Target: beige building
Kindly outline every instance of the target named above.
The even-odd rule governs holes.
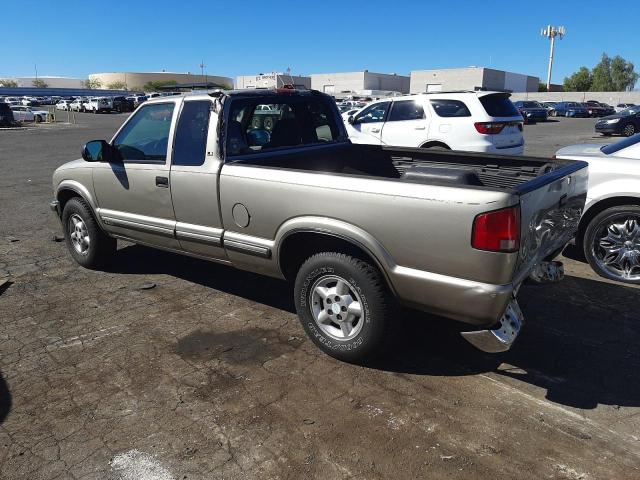
[[[446,69],[411,71],[410,93],[417,93],[458,90],[493,90],[515,92],[538,92],[539,78],[522,74],[481,67]]]
[[[395,74],[387,74],[365,71],[333,73],[311,74],[311,88],[338,97],[343,97],[355,94],[358,95],[377,96],[376,93],[380,92],[404,94],[409,93],[409,87],[410,81],[409,77]]]
[[[311,88],[311,78],[309,77],[291,75],[286,73],[273,72],[268,74],[238,76],[236,79],[236,89],[255,89],[268,88],[266,89],[280,88],[286,85],[295,85],[293,86],[309,89]]]
[[[180,84],[197,84],[204,85],[205,81],[210,86],[212,84],[221,88],[225,88],[229,89],[233,87],[233,79],[228,77],[219,76],[207,74],[177,73],[171,72],[110,72],[106,73],[97,73],[89,75],[89,80],[97,80],[101,82],[101,87],[106,88],[115,83],[123,83],[128,90],[141,90],[144,85],[149,82],[160,82],[165,81]]]

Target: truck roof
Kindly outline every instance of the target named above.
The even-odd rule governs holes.
[[[237,98],[274,97],[289,97],[293,96],[300,97],[322,97],[330,99],[330,96],[316,90],[302,90],[290,88],[280,88],[278,89],[257,89],[235,90],[219,90],[212,92],[209,91],[205,93],[201,92],[186,92],[181,96],[187,96],[191,98],[209,99],[223,96]],[[161,103],[172,97],[155,97],[146,101],[145,104],[152,103]]]

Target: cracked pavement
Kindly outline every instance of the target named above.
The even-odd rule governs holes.
[[[564,258],[567,277],[560,285],[524,286],[518,296],[528,324],[515,348],[506,354],[489,355],[476,351],[459,337],[456,323],[408,311],[396,312],[404,332],[395,350],[368,368],[342,363],[320,353],[305,336],[293,311],[291,287],[285,283],[210,263],[124,243],[107,271],[93,272],[76,265],[56,237],[61,230],[47,206],[51,196],[51,172],[59,165],[78,156],[80,144],[95,138],[109,138],[125,116],[79,114],[79,126],[57,125],[0,133],[0,281],[0,342],[0,479],[296,479],[471,478],[494,479],[640,479],[640,312],[640,289],[601,280],[580,260]],[[588,135],[593,122],[560,119],[559,124],[525,127],[532,150],[556,127],[570,129],[562,135]]]

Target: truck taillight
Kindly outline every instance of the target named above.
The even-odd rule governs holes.
[[[519,206],[506,208],[477,215],[474,221],[472,236],[472,247],[478,249],[496,252],[509,253],[518,251],[520,240],[520,210]]]
[[[477,131],[482,134],[499,134],[507,124],[504,122],[477,122],[474,124]]]

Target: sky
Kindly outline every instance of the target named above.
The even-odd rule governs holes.
[[[385,73],[409,74],[413,70],[482,66],[538,76],[544,83],[548,64],[549,40],[540,36],[540,29],[548,24],[566,26],[567,36],[557,43],[552,82],[557,84],[581,66],[593,67],[604,52],[631,60],[640,72],[640,6],[630,2],[614,5],[607,14],[607,2],[586,0],[526,1],[457,0],[439,1],[317,0],[312,2],[290,1],[140,0],[0,0],[4,20],[0,48],[0,76],[34,76],[36,64],[39,75],[85,78],[91,73],[118,71],[166,71],[199,73],[203,60],[209,75],[239,76],[291,69],[293,74],[303,75],[364,70]],[[11,18],[23,19],[15,22],[6,20]]]

